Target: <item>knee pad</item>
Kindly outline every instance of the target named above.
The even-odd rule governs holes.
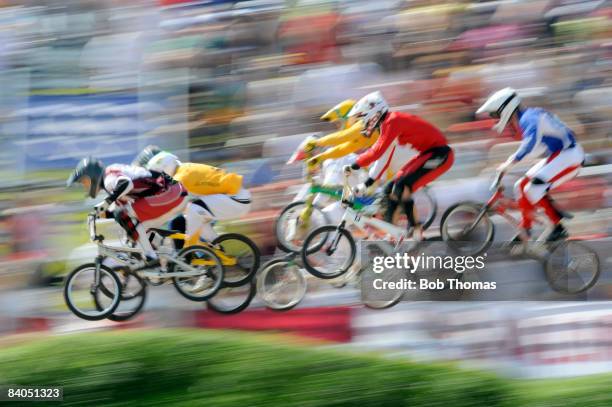
[[[139,235],[136,229],[136,224],[128,214],[126,210],[120,209],[114,211],[113,215],[116,222],[125,230],[127,234],[132,240],[137,241],[139,237]]]

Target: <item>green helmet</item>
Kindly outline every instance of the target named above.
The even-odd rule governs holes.
[[[163,150],[161,148],[155,145],[149,145],[139,153],[133,161],[131,165],[141,167],[146,167],[146,165],[150,160],[154,156],[159,153]]]
[[[80,182],[84,177],[88,177],[91,181],[90,187],[88,193],[88,197],[95,198],[100,188],[104,172],[104,167],[101,161],[90,156],[90,157],[82,159],[77,165],[75,169],[69,177],[67,181],[67,187],[69,187],[76,182]]]

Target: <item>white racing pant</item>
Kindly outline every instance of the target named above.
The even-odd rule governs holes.
[[[515,196],[520,197],[522,194],[533,206],[537,203],[547,194],[549,190],[559,186],[575,177],[578,173],[584,158],[584,151],[580,145],[576,145],[575,147],[561,151],[558,155],[546,158],[540,161],[525,173],[525,178],[519,179],[515,185]]]
[[[187,195],[181,203],[159,217],[147,220],[136,224],[135,228],[138,234],[137,242],[141,247],[146,257],[152,258],[156,258],[158,257],[147,235],[147,230],[151,228],[161,228],[165,224],[180,214],[184,209],[190,205]],[[125,207],[130,217],[137,223],[137,216],[129,203]]]
[[[242,188],[236,195],[217,194],[197,196],[193,195],[191,196],[193,200],[187,206],[184,211],[186,226],[186,235],[192,235],[199,231],[201,238],[206,241],[211,242],[218,236],[212,227],[213,221],[220,220],[229,220],[239,218],[245,215],[250,211],[251,205],[251,193],[246,189]]]

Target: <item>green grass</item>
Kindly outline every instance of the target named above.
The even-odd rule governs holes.
[[[322,350],[296,343],[291,337],[266,334],[251,334],[228,331],[180,330],[152,330],[148,331],[120,331],[39,338],[0,350],[0,384],[64,386],[64,401],[74,405],[148,405],[188,406],[192,405],[229,406],[329,406],[494,407],[498,406],[549,407],[608,407],[612,405],[612,374],[560,380],[514,380],[500,378],[490,373],[462,370],[450,364],[427,364],[382,358],[374,354],[357,354],[334,350]]]
[[[517,392],[523,395],[524,400],[521,406],[532,407],[612,407],[612,374],[590,376],[568,379],[521,381],[517,383]]]
[[[359,355],[336,351],[314,349],[290,343],[285,337],[248,334],[226,331],[157,330],[151,331],[114,332],[51,337],[0,350],[0,384],[40,384],[64,386],[64,401],[74,405],[164,405],[257,406],[426,406],[430,407],[513,406],[514,394],[510,385],[491,374],[461,370],[449,365],[437,364],[433,365],[386,360],[373,355]]]

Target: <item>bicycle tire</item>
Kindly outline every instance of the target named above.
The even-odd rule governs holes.
[[[112,269],[119,278],[123,287],[126,285],[130,278],[137,278],[141,286],[141,290],[137,291],[136,293],[132,293],[128,295],[122,290],[121,295],[121,300],[123,301],[132,299],[136,297],[140,296],[141,292],[139,292],[147,287],[142,284],[141,278],[134,273],[132,273],[128,270],[129,271],[123,273],[124,267],[113,267]],[[101,286],[99,290],[109,298],[112,294],[108,292],[105,286]],[[121,277],[120,273],[121,271]],[[125,276],[125,278],[122,277]]]
[[[286,241],[285,236],[282,236],[282,229],[280,226],[287,212],[294,209],[299,206],[303,206],[307,203],[304,201],[297,201],[291,203],[284,208],[279,214],[274,224],[274,234],[276,238],[278,247],[283,251],[287,253],[299,253],[302,248],[291,244]],[[321,207],[317,205],[313,205],[313,212],[316,210],[322,216],[325,223],[329,223],[329,219],[327,214],[323,212]],[[311,217],[312,220],[312,214]]]
[[[545,273],[547,282],[552,289],[558,292],[566,294],[577,294],[585,292],[596,284],[601,273],[601,267],[599,257],[596,252],[586,245],[575,240],[568,240],[555,244],[546,260],[545,267]],[[594,264],[594,272],[591,278],[581,287],[575,290],[563,289],[558,283],[558,278],[552,278],[558,271],[554,269],[554,265],[552,259],[559,248],[566,248],[570,245],[583,248],[585,252],[589,255],[590,259]]]
[[[128,297],[123,295],[123,289],[120,303],[116,310],[106,318],[115,322],[123,322],[129,320],[138,314],[144,306],[147,296],[147,285],[144,279],[134,273],[129,276],[137,280],[141,287],[136,294]],[[136,306],[128,311],[120,310],[121,304],[126,302],[136,302]],[[94,296],[94,300],[97,308],[101,307],[99,303],[98,295],[101,293],[106,295],[106,293],[99,289]]]
[[[224,266],[224,279],[223,283],[225,287],[239,287],[252,280],[259,268],[261,256],[260,250],[254,242],[246,236],[238,233],[227,233],[219,236],[213,240],[212,244],[216,246],[228,241],[233,240],[239,241],[245,244],[250,248],[253,255],[253,263],[245,274],[245,276],[237,280],[231,280],[228,276],[228,271],[227,266]],[[234,267],[233,265],[228,267]]]
[[[236,314],[244,310],[249,306],[256,294],[256,286],[254,280],[249,280],[241,286],[233,286],[223,285],[217,292],[216,294],[207,301],[207,308],[214,312],[222,314]],[[218,302],[222,295],[224,294],[224,290],[233,290],[248,285],[247,295],[242,302],[237,305],[238,306],[226,308]]]
[[[206,252],[215,263],[215,267],[217,270],[218,275],[210,292],[201,296],[196,296],[191,294],[185,290],[182,284],[181,279],[186,277],[173,277],[172,280],[177,291],[184,297],[192,301],[202,302],[207,300],[213,296],[220,288],[222,284],[224,275],[224,269],[221,261],[217,255],[208,247],[196,245],[192,245],[182,249],[175,257],[180,258],[184,257],[191,251],[199,250],[202,252]],[[177,265],[171,262],[169,269],[169,273],[175,272]]]
[[[259,297],[264,303],[268,309],[275,311],[286,311],[294,308],[302,301],[305,296],[307,289],[307,282],[299,268],[291,269],[292,273],[296,278],[298,285],[297,295],[293,296],[290,301],[287,301],[282,304],[269,300],[268,290],[266,287],[266,279],[271,271],[276,267],[283,267],[284,271],[289,270],[284,267],[293,262],[293,259],[281,258],[277,258],[269,261],[264,264],[258,274],[256,279],[257,293]]]
[[[494,239],[495,233],[495,226],[488,214],[485,214],[482,219],[487,219],[487,229],[486,237],[480,246],[475,249],[470,248],[470,250],[466,252],[459,243],[467,243],[467,241],[456,240],[451,237],[448,232],[449,224],[449,218],[452,214],[461,210],[462,209],[466,209],[472,213],[477,213],[481,211],[484,205],[473,202],[460,202],[449,207],[442,216],[440,223],[440,235],[445,242],[447,242],[449,248],[454,251],[461,254],[474,256],[482,253],[490,247]]]
[[[115,311],[118,306],[120,301],[121,283],[114,271],[106,266],[100,264],[100,270],[111,278],[117,289],[116,294],[111,294],[113,298],[110,306],[105,310],[98,310],[99,315],[93,315],[83,312],[73,303],[70,292],[74,278],[84,269],[90,268],[95,270],[97,264],[93,263],[86,263],[76,268],[66,277],[63,292],[64,300],[70,311],[78,317],[85,320],[94,321],[105,319]]]
[[[304,241],[304,245],[301,252],[302,261],[306,270],[314,276],[323,279],[331,279],[336,278],[346,273],[354,263],[357,251],[355,242],[353,236],[346,229],[331,225],[325,225],[314,230],[308,235]],[[340,233],[341,237],[344,236],[348,241],[350,253],[349,256],[349,262],[346,266],[339,269],[334,273],[322,273],[313,266],[308,259],[308,255],[318,250],[324,246],[327,241],[329,234],[321,243],[317,243],[316,246],[317,250],[308,250],[310,242],[319,234],[326,233],[328,234],[332,232],[336,232]]]

